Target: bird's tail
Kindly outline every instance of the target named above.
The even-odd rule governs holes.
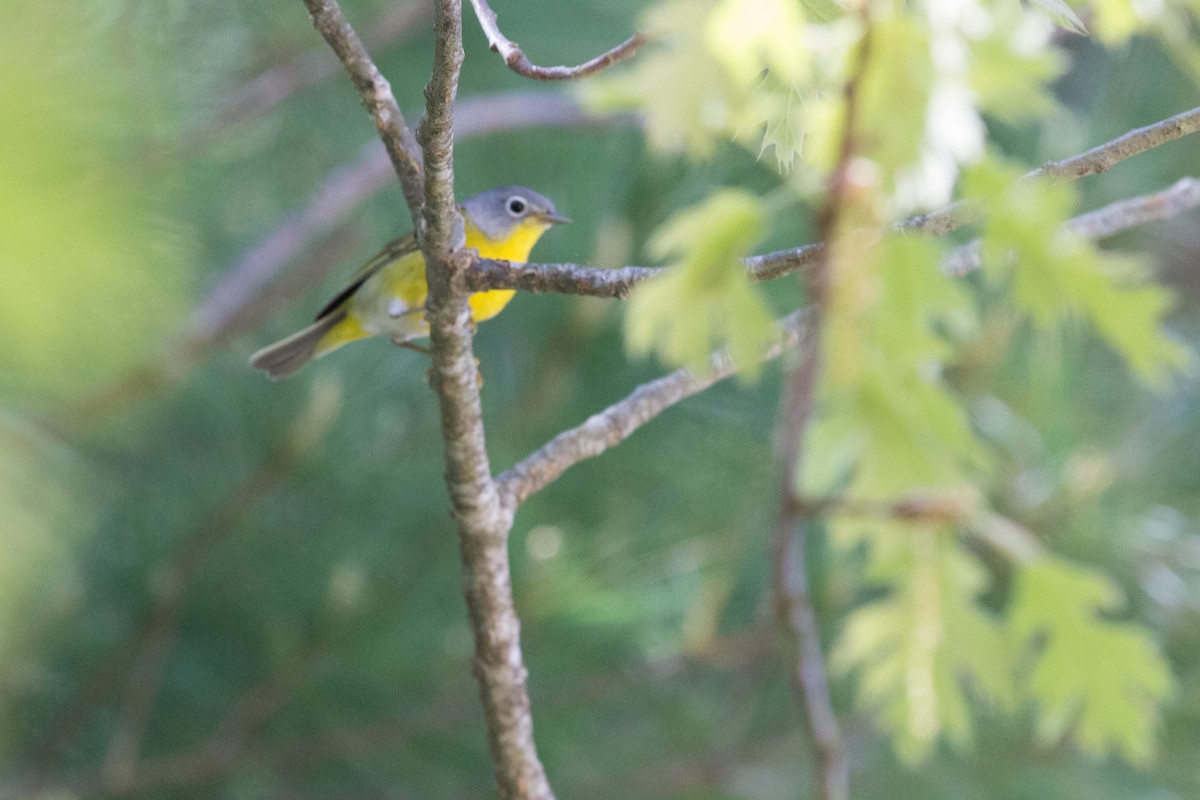
[[[310,360],[349,341],[367,335],[365,331],[357,336],[336,336],[337,341],[322,342],[335,328],[348,320],[346,310],[342,309],[322,317],[307,327],[254,353],[250,358],[250,365],[263,371],[273,380],[288,377]],[[360,326],[353,326],[361,331]]]

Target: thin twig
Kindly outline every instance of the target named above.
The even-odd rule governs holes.
[[[668,408],[734,374],[739,367],[724,349],[713,353],[705,370],[699,373],[683,368],[640,386],[627,397],[592,416],[578,426],[559,434],[542,447],[497,477],[496,481],[505,505],[512,513],[526,499],[552,482],[579,461],[596,456],[619,443]],[[772,359],[799,343],[805,311],[800,310],[779,321],[780,340],[763,354],[763,360]]]
[[[192,783],[225,773],[245,755],[249,741],[292,697],[324,654],[320,642],[309,644],[303,652],[288,657],[273,674],[248,690],[219,724],[213,734],[199,746],[186,752],[154,759],[141,764],[127,775],[104,776],[97,784],[105,793],[127,795],[142,794],[162,789],[169,786]]]
[[[949,497],[916,495],[889,501],[878,501],[839,497],[810,498],[793,494],[791,501],[795,515],[808,517],[835,515],[852,517],[931,522],[965,522],[976,512],[976,504],[961,497]]]
[[[1200,180],[1193,177],[1184,177],[1165,189],[1112,203],[1073,218],[1064,224],[1066,230],[1086,240],[1099,240],[1149,222],[1167,220],[1200,206]],[[943,262],[942,268],[948,275],[961,276],[979,269],[982,263],[979,240],[974,240],[950,253]]]
[[[533,64],[516,43],[506,37],[499,28],[496,14],[486,0],[470,0],[481,26],[488,39],[491,50],[500,54],[509,68],[522,76],[543,81],[556,81],[573,80],[588,77],[632,56],[643,46],[655,37],[639,32],[615,47],[588,61],[573,67],[562,66],[544,67]]]
[[[551,292],[613,298],[626,298],[635,286],[658,275],[666,268],[630,266],[614,269],[605,269],[570,263],[518,263],[478,259],[467,276],[468,284],[474,292],[507,287],[532,292]],[[1170,219],[1200,205],[1200,179],[1186,176],[1164,190],[1119,201],[1071,219],[1064,225],[1068,230],[1086,239],[1098,240],[1146,223]],[[756,282],[774,279],[813,265],[824,252],[824,245],[816,244],[752,257],[742,260],[750,278]],[[942,267],[948,274],[963,275],[979,269],[978,242],[972,242],[950,253]]]
[[[807,330],[798,361],[785,384],[776,432],[777,510],[771,540],[772,595],[776,620],[781,633],[789,677],[796,700],[803,713],[812,745],[814,794],[822,800],[845,800],[848,796],[848,764],[840,726],[834,712],[816,612],[811,597],[808,561],[808,548],[811,517],[801,514],[795,500],[806,461],[809,423],[813,415],[822,366],[824,325],[830,284],[838,267],[839,250],[854,236],[849,219],[855,190],[853,168],[859,146],[856,128],[859,112],[859,89],[872,55],[872,22],[866,5],[860,11],[863,32],[857,51],[856,64],[843,89],[844,120],[837,163],[829,177],[825,200],[817,221],[818,235],[826,244],[812,268],[802,275],[801,283],[809,303]]]
[[[1047,162],[1026,177],[1042,177],[1059,180],[1071,180],[1106,171],[1118,163],[1169,141],[1200,131],[1200,106],[1139,129],[1134,130],[1083,153],[1057,162]]]
[[[520,626],[513,600],[507,541],[514,517],[502,505],[489,467],[476,363],[472,348],[473,327],[464,275],[472,260],[464,245],[463,222],[455,204],[453,165],[453,106],[462,59],[462,0],[435,0],[436,37],[432,75],[426,90],[426,113],[418,133],[426,164],[424,228],[417,233],[425,257],[428,292],[426,307],[432,352],[431,384],[438,397],[446,465],[445,478],[459,532],[467,604],[475,646],[474,672],[479,684],[495,778],[500,800],[553,800],[554,796],[537,753],[519,634]]]
[[[1023,180],[1039,178],[1067,181],[1106,171],[1116,164],[1158,146],[1200,130],[1200,106],[1139,129],[1134,130],[1085,152],[1057,162],[1048,162],[1024,175]],[[896,226],[903,230],[941,236],[978,219],[982,212],[978,204],[957,201],[937,211],[912,217]]]
[[[190,141],[215,135],[251,117],[268,111],[297,91],[315,84],[333,75],[339,68],[339,60],[330,58],[328,50],[323,47],[315,47],[293,55],[284,62],[265,70],[239,87],[207,126],[186,137]],[[427,0],[412,0],[393,6],[368,26],[364,41],[367,47],[374,48],[394,44],[415,32],[430,16],[432,3]]]
[[[336,0],[304,0],[314,26],[326,40],[339,58],[358,92],[364,106],[371,115],[379,135],[384,144],[400,182],[404,195],[415,220],[424,201],[421,151],[396,102],[389,83],[378,70],[362,42],[350,25]]]

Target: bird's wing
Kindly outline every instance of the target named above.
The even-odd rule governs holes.
[[[374,274],[387,265],[403,257],[419,250],[414,234],[410,232],[389,241],[381,251],[364,264],[355,275],[350,284],[329,301],[316,315],[315,320],[320,320],[336,311]]]

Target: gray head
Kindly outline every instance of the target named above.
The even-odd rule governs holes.
[[[526,187],[517,185],[507,185],[489,189],[467,199],[460,205],[464,214],[487,238],[498,241],[507,239],[516,228],[532,224],[542,230],[552,224],[570,222],[568,218],[558,213],[550,199]]]

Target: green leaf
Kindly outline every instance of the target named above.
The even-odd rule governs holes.
[[[1060,26],[1079,35],[1087,35],[1087,29],[1083,22],[1070,6],[1063,0],[1032,0],[1033,3],[1043,9]]]
[[[1075,189],[1067,184],[1022,180],[1017,169],[993,161],[980,164],[969,171],[964,182],[966,195],[984,201],[988,214],[983,227],[981,251],[985,273],[996,282],[1010,281],[1013,300],[1039,328],[1054,330],[1072,318],[1084,318],[1145,383],[1159,389],[1167,384],[1171,376],[1192,367],[1192,355],[1162,329],[1162,320],[1171,303],[1167,291],[1157,285],[1146,283],[1130,259],[1104,253],[1063,227],[1076,206]]]
[[[709,157],[720,139],[729,138],[734,112],[742,95],[736,88],[726,69],[704,42],[705,21],[714,5],[713,0],[672,0],[651,9],[644,17],[644,28],[665,34],[664,40],[640,54],[630,69],[585,84],[581,87],[583,102],[599,110],[635,108],[645,116],[647,134],[652,146],[665,151],[682,151],[695,158]]]
[[[1049,88],[1051,82],[1065,71],[1066,61],[1059,51],[1046,48],[1031,48],[1021,45],[1019,37],[1028,35],[1026,29],[1018,24],[1020,19],[1000,19],[993,35],[977,40],[969,40],[971,56],[967,71],[967,80],[977,99],[980,110],[1011,124],[1035,117],[1044,117],[1056,109],[1057,104]]]
[[[802,6],[792,0],[669,0],[646,13],[644,27],[667,35],[628,69],[582,86],[583,102],[601,110],[632,108],[644,114],[649,142],[660,151],[681,152],[695,159],[709,158],[721,141],[739,140],[761,154],[773,148],[780,171],[791,169],[806,130],[812,127],[804,121],[805,100],[818,88],[811,71],[813,54],[805,40],[805,24]]]
[[[1011,664],[999,623],[979,607],[975,599],[986,583],[986,573],[952,536],[941,535],[929,526],[891,522],[890,568],[892,593],[851,613],[830,657],[835,670],[859,672],[858,703],[876,712],[901,758],[911,763],[927,757],[940,736],[959,746],[969,742],[973,733],[965,681],[969,681],[980,695],[1008,708],[1016,695],[1011,676]]]
[[[976,327],[977,311],[962,282],[945,276],[938,267],[942,250],[938,243],[917,237],[889,236],[879,245],[843,264],[832,276],[826,308],[825,351],[826,376],[803,482],[808,491],[826,492],[846,478],[849,463],[854,463],[853,476],[845,491],[851,498],[884,500],[922,490],[960,488],[968,471],[986,464],[986,454],[974,436],[962,405],[941,378],[944,367],[955,351],[954,337],[968,334]]]
[[[1135,626],[1106,620],[1099,615],[1119,609],[1123,602],[1121,591],[1106,577],[1056,558],[1043,557],[1023,565],[1017,575],[1009,621],[1012,633],[1022,646],[1035,649],[1032,671],[1023,689],[1036,701],[1038,738],[1050,745],[1069,734],[1084,751],[1097,755],[1118,754],[1135,763],[1144,763],[1151,757],[1160,704],[1172,693],[1171,672],[1148,635]]]
[[[701,204],[677,213],[652,234],[647,247],[656,258],[675,261],[671,269],[634,290],[626,317],[626,334],[630,351],[641,356],[655,350],[669,364],[702,368],[714,347],[728,343],[733,359],[754,376],[761,352],[776,336],[772,316],[745,272],[741,262],[765,229],[765,210],[757,197],[741,190],[725,189],[716,192]]]
[[[765,69],[786,84],[793,84],[806,78],[809,66],[809,51],[805,42],[805,22],[801,4],[795,0],[720,0],[710,15],[705,30],[706,42],[716,57],[720,59],[736,82],[746,86],[758,80]]]
[[[859,140],[860,153],[880,166],[887,177],[885,185],[891,186],[896,171],[917,162],[924,141],[929,93],[936,74],[932,63],[928,24],[916,17],[898,16],[874,22],[871,29],[867,69],[862,77],[857,100],[858,116],[855,133]]]
[[[1162,328],[1162,320],[1172,304],[1172,296],[1160,285],[1136,283],[1138,271],[1130,259],[1099,253],[1095,261],[1084,255],[1078,258],[1066,258],[1061,262],[1059,280],[1069,294],[1077,298],[1083,313],[1102,339],[1123,358],[1138,377],[1153,388],[1165,388],[1173,375],[1193,367],[1192,354],[1178,341],[1168,335]]]
[[[758,114],[761,120],[761,125],[752,123],[750,127],[755,130],[763,130],[758,157],[762,157],[768,149],[773,150],[779,171],[785,174],[792,169],[796,157],[801,151],[805,136],[801,99],[798,91],[792,86],[788,86],[781,92],[772,96],[773,102],[768,105],[764,104]]]

